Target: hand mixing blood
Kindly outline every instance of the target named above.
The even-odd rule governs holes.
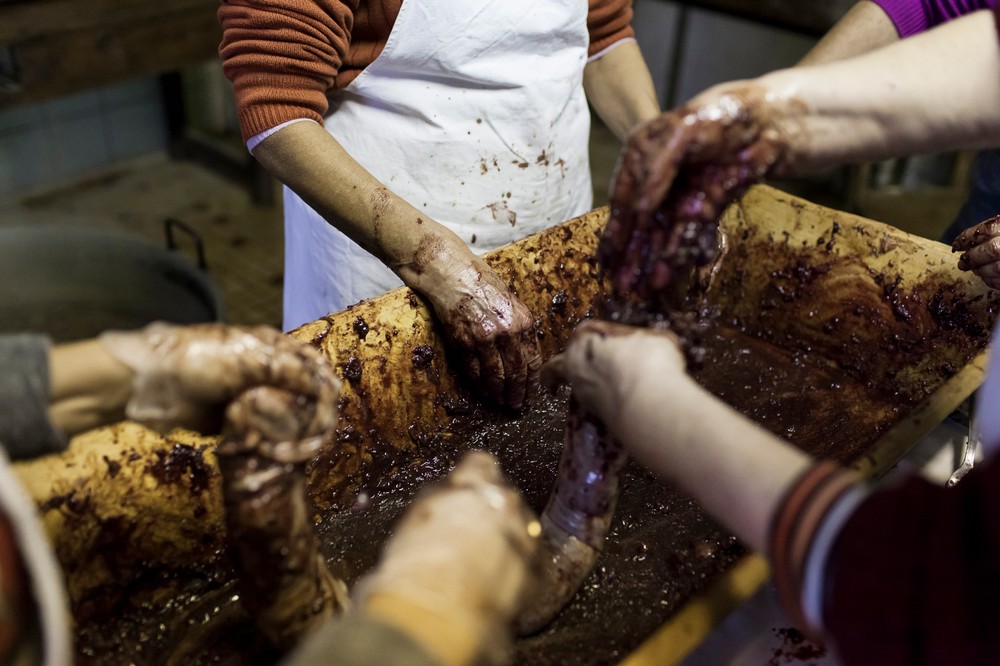
[[[102,334],[99,338],[106,350],[134,372],[133,389],[126,411],[128,417],[160,431],[175,427],[189,427],[206,433],[219,431],[222,411],[232,400],[250,388],[262,385],[281,388],[300,396],[316,411],[308,416],[315,428],[332,427],[337,419],[336,401],[339,394],[339,382],[326,359],[315,349],[267,327],[239,327],[211,324],[181,327],[156,322],[139,331],[113,331]],[[309,446],[318,447],[320,442],[316,439]]]
[[[287,649],[308,631],[348,608],[347,586],[329,572],[312,525],[312,512],[307,498],[305,466],[335,424],[316,417],[316,406],[299,394],[267,385],[248,389],[227,407],[222,441],[216,452],[221,475],[227,534],[237,570],[243,605],[274,644]]]
[[[620,490],[621,472],[628,458],[623,448],[606,433],[602,424],[585,413],[575,402],[571,402],[565,433],[564,445],[555,486],[540,519],[542,533],[539,578],[516,622],[516,631],[521,634],[535,633],[547,625],[572,598],[583,581],[591,572],[603,548]]]
[[[695,270],[707,266],[719,252],[718,220],[726,205],[780,164],[786,150],[779,134],[768,126],[762,94],[748,87],[717,96],[711,103],[697,103],[663,114],[631,135],[619,163],[611,193],[611,215],[598,247],[598,259],[613,291],[602,318],[634,324],[683,321],[675,316],[700,272]],[[591,414],[573,398],[568,414],[563,455],[556,487],[542,517],[544,561],[542,582],[518,623],[519,630],[528,634],[546,625],[569,600],[592,569],[609,528],[620,489],[620,473],[629,456],[609,434],[598,415],[613,418],[617,405],[608,405],[608,387],[599,381],[590,387],[577,380],[576,387],[588,405],[602,407]],[[629,329],[591,322],[589,327],[601,336],[624,335]],[[557,355],[547,366],[547,374],[559,378],[565,359]],[[578,359],[575,368],[587,366]]]
[[[769,121],[768,102],[761,91],[746,85],[715,96],[710,92],[641,126],[628,140],[618,164],[611,191],[611,214],[598,247],[598,259],[611,284],[613,301],[640,300],[657,311],[676,307],[692,269],[708,264],[716,254],[718,220],[724,209],[750,185],[781,166],[788,152],[784,139]]]
[[[452,345],[456,348],[467,375],[472,382],[482,387],[487,396],[502,406],[521,409],[537,387],[541,357],[535,333],[534,318],[527,308],[503,283],[498,275],[480,258],[473,256],[469,266],[456,265],[442,274],[440,282],[447,285],[430,294],[432,304]]]
[[[470,637],[478,655],[471,663],[484,664],[508,663],[507,646],[512,618],[525,605],[527,595],[535,586],[535,565],[539,543],[540,525],[518,492],[504,476],[495,457],[483,451],[470,451],[447,477],[422,489],[395,527],[377,566],[358,583],[354,593],[360,610],[371,612],[377,607],[389,621],[400,607],[410,608],[403,624],[415,624],[414,613],[446,620],[452,631],[433,637],[433,643],[444,642],[453,650]]]
[[[218,414],[223,413],[222,440],[216,452],[221,474],[229,545],[238,573],[242,601],[261,629],[276,645],[287,647],[306,631],[347,606],[346,586],[329,573],[311,524],[305,488],[305,466],[336,427],[339,383],[330,364],[317,350],[269,328],[242,328],[214,325],[183,327],[154,324],[139,332],[111,332],[100,337],[107,350],[135,372],[134,391],[126,410],[129,417],[161,430],[184,425],[208,432],[217,428]]]
[[[953,250],[963,252],[960,258],[958,266],[961,270],[972,271],[977,275],[989,286],[995,289],[1000,289],[1000,216],[994,216],[962,232],[953,243]]]

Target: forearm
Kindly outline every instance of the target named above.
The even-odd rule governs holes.
[[[652,470],[690,494],[710,513],[731,529],[745,543],[761,553],[765,549],[770,522],[786,489],[812,462],[809,456],[765,431],[706,392],[686,376],[666,376],[661,373],[638,385],[632,397],[624,400],[621,416],[612,428],[635,456]],[[672,402],[669,410],[662,407],[665,400]]]
[[[772,125],[793,148],[777,175],[801,173],[838,163],[881,159],[892,156],[950,148],[982,148],[997,145],[1000,132],[1000,52],[993,16],[988,12],[977,12],[918,36],[856,58],[814,67],[781,70],[751,82],[738,82],[708,91],[706,95],[717,94],[720,89],[760,86],[766,97]]]
[[[863,54],[895,42],[899,39],[897,30],[891,19],[879,5],[869,0],[863,0],[851,8],[798,63],[799,66],[814,65],[841,60]]]
[[[427,259],[448,256],[468,262],[473,255],[456,235],[392,192],[348,154],[338,141],[316,123],[303,122],[289,125],[263,141],[254,149],[254,156],[269,172],[293,190],[331,224],[382,261],[409,286],[423,290],[435,282],[424,275]]]
[[[517,489],[510,485],[493,456],[481,451],[467,454],[445,479],[424,489],[394,528],[393,537],[385,543],[379,563],[353,588],[358,612],[400,630],[446,666],[501,663],[508,650],[511,620],[522,607],[526,591],[533,582],[541,528]]]
[[[401,631],[444,666],[462,666],[475,663],[480,652],[485,628],[478,623],[476,618],[470,614],[466,616],[457,611],[430,610],[426,605],[415,604],[406,598],[386,594],[373,596],[366,604],[364,610],[365,615]]]
[[[656,117],[660,110],[650,73],[636,42],[629,39],[612,48],[601,57],[587,64],[584,73],[584,86],[588,99],[601,119],[619,139],[624,139],[635,125]]]
[[[68,435],[121,420],[125,417],[125,406],[132,393],[133,372],[107,352],[101,343],[95,340],[53,346],[50,356],[51,393],[49,415],[53,423]]]

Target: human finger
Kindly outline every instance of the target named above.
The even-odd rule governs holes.
[[[965,251],[960,257],[958,267],[962,270],[970,270],[977,271],[981,268],[986,267],[1000,260],[1000,234],[989,238]]]
[[[531,398],[538,390],[540,382],[540,375],[542,364],[542,355],[534,330],[523,332],[522,337],[525,338],[522,347],[525,351],[527,366],[526,389],[526,400]]]
[[[490,339],[481,343],[475,351],[480,363],[480,384],[487,395],[498,404],[505,405],[505,380],[503,360],[494,340]]]
[[[954,251],[967,251],[995,237],[1000,236],[1000,215],[987,219],[965,230],[959,234],[953,242],[952,246]]]
[[[565,353],[559,353],[549,358],[541,367],[541,374],[540,379],[543,386],[550,391],[554,391],[566,383],[567,379],[566,374],[566,358]]]
[[[1000,287],[1000,261],[996,261],[977,267],[973,272],[985,282],[989,286],[995,289]]]
[[[639,254],[650,245],[649,237],[656,227],[655,211],[660,206],[675,178],[683,155],[683,145],[686,138],[677,112],[670,112],[650,122],[640,131],[633,133],[623,151],[611,196],[612,216],[606,229],[601,259],[605,266],[620,267],[615,283],[621,293],[629,287]]]
[[[504,384],[503,389],[503,401],[505,405],[514,409],[519,409],[523,406],[527,391],[528,366],[524,351],[519,340],[506,335],[499,338],[496,345],[503,367]]]

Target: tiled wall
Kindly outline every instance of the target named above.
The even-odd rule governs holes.
[[[0,112],[0,195],[17,194],[41,185],[66,180],[126,158],[165,149],[167,144],[167,131],[157,78],[136,80]]]

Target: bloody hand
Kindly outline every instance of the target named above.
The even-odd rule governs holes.
[[[468,377],[483,390],[487,396],[502,405],[519,410],[537,387],[541,361],[541,356],[534,330],[534,319],[527,307],[503,284],[499,276],[477,256],[470,265],[451,273],[452,287],[430,295],[435,310],[451,343],[456,346]]]
[[[632,293],[647,301],[680,277],[679,271],[707,264],[715,254],[717,221],[723,210],[747,188],[770,172],[786,154],[785,142],[769,122],[768,102],[758,89],[743,87],[726,93],[705,95],[686,106],[666,113],[640,127],[629,139],[617,166],[611,190],[611,215],[598,248],[598,257],[611,282],[612,290],[620,296]]]
[[[958,267],[964,271],[972,271],[978,276],[990,287],[994,289],[1000,289],[1000,215],[988,219],[962,232],[953,243],[953,250],[963,252],[959,260]]]
[[[232,400],[249,388],[265,386],[285,391],[295,396],[297,425],[301,436],[316,442],[336,425],[340,384],[329,362],[316,349],[268,327],[249,328],[210,324],[183,327],[157,323],[135,332],[109,332],[101,335],[100,340],[109,353],[135,371],[134,390],[127,407],[128,417],[160,430],[181,426],[209,432],[221,427],[223,410]]]

